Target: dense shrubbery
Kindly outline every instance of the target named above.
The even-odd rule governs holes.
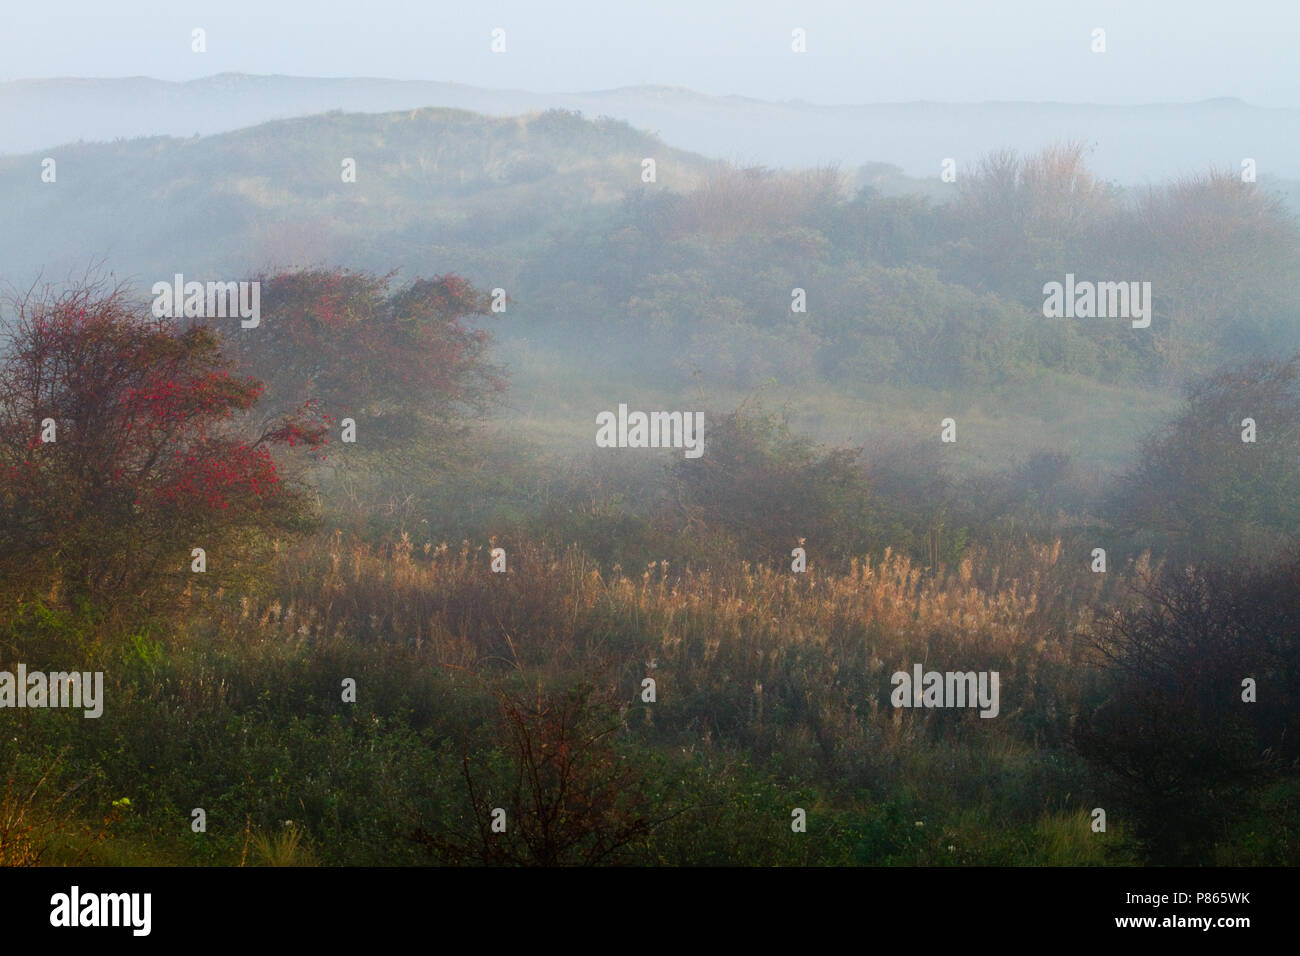
[[[1176,419],[1151,433],[1141,445],[1137,466],[1118,484],[1110,509],[1119,525],[1145,545],[1166,550],[1181,561],[1212,559],[1219,561],[1273,559],[1300,540],[1300,356],[1283,360],[1262,358],[1227,366],[1189,385],[1185,406]]]
[[[957,182],[953,201],[934,206],[914,197],[885,196],[868,189],[847,200],[836,171],[776,173],[753,169],[718,169],[691,192],[637,195],[608,217],[553,237],[521,273],[520,289],[535,340],[595,341],[615,355],[633,338],[642,362],[648,353],[687,376],[700,369],[713,381],[746,389],[771,377],[788,384],[879,382],[928,387],[982,387],[1052,371],[1112,382],[1177,383],[1242,353],[1300,346],[1292,316],[1300,303],[1300,234],[1294,217],[1274,195],[1215,170],[1131,195],[1091,177],[1080,145],[1068,144],[1030,156],[995,154]],[[1043,283],[1063,280],[1067,272],[1083,280],[1150,281],[1153,289],[1153,326],[1141,335],[1116,320],[1044,321]],[[807,312],[791,312],[791,291],[807,291]],[[589,249],[600,249],[603,261],[592,263]]]
[[[1276,864],[1294,863],[1294,842],[1300,819],[1294,800],[1300,765],[1298,692],[1300,685],[1300,562],[1293,559],[1283,566],[1251,572],[1205,567],[1172,570],[1144,587],[1145,604],[1116,615],[1097,636],[1097,648],[1111,665],[1105,700],[1077,726],[1080,751],[1111,775],[1114,796],[1132,817],[1130,832],[1154,863],[1184,865],[1213,862],[1218,849],[1225,863],[1247,857],[1237,845],[1249,833],[1256,862]],[[1269,807],[1271,796],[1289,791],[1293,798]]]

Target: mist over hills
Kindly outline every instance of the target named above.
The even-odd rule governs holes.
[[[211,135],[274,120],[331,111],[379,112],[439,106],[501,116],[558,108],[611,117],[657,133],[668,144],[710,157],[773,166],[802,166],[831,163],[853,168],[866,162],[891,162],[913,176],[936,177],[941,159],[952,156],[961,167],[989,151],[1009,147],[1026,153],[1066,138],[1091,143],[1090,165],[1099,175],[1126,183],[1154,181],[1212,166],[1237,168],[1244,157],[1254,158],[1262,174],[1300,179],[1300,110],[1260,108],[1229,97],[1193,103],[1126,106],[1025,102],[826,105],[713,96],[677,88],[644,86],[592,92],[550,93],[478,88],[455,83],[358,78],[326,78],[226,73],[182,83],[139,77],[94,79],[54,78],[0,82],[0,153],[21,153],[73,142],[152,136]]]
[[[1248,187],[1232,174],[1170,181],[1151,195],[1092,177],[1081,149],[1044,154],[1054,187],[1038,192],[1025,178],[1007,195],[994,174],[959,204],[960,184],[910,178],[888,164],[778,171],[738,166],[682,150],[622,121],[559,110],[502,118],[438,107],[379,114],[328,112],[197,138],[155,137],[57,148],[57,183],[41,182],[42,152],[0,158],[0,205],[21,225],[0,237],[0,279],[11,288],[76,280],[93,261],[143,294],[158,280],[232,278],[297,268],[397,271],[402,281],[455,272],[483,289],[505,289],[514,305],[493,329],[512,377],[516,408],[532,432],[586,445],[593,398],[635,385],[647,399],[683,401],[707,382],[711,400],[726,404],[760,388],[796,404],[799,425],[826,440],[857,442],[955,413],[990,426],[985,440],[967,446],[990,465],[1027,444],[1046,444],[1112,468],[1124,459],[1152,405],[1169,402],[1168,387],[1242,352],[1277,352],[1298,345],[1295,223],[1266,176]],[[1071,273],[1149,277],[1158,291],[1149,332],[1122,322],[1043,320],[1042,283]],[[808,312],[791,311],[793,289],[808,290]],[[340,177],[346,159],[356,161],[356,182]],[[653,183],[642,178],[645,156],[657,163]]]

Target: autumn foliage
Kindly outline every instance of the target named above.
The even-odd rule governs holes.
[[[416,281],[399,289],[392,288],[393,276],[341,270],[308,270],[261,277],[263,323],[257,330],[228,329],[228,343],[244,370],[267,382],[266,409],[281,414],[309,408],[336,426],[349,417],[355,424],[357,440],[348,455],[364,454],[371,469],[397,465],[414,451],[444,451],[471,419],[488,408],[505,387],[499,372],[484,360],[490,336],[466,324],[468,317],[490,313],[489,299],[455,274]]]
[[[217,579],[265,535],[299,526],[308,513],[301,490],[285,477],[274,453],[277,446],[321,444],[326,436],[321,423],[286,416],[252,428],[250,414],[264,390],[255,379],[233,375],[218,336],[208,327],[152,317],[147,306],[132,302],[124,291],[88,284],[70,291],[31,293],[15,303],[9,341],[0,360],[0,554],[6,583],[18,589],[17,599],[53,594],[56,599],[86,599],[98,606],[158,607],[173,601],[191,579],[191,549],[203,547]]]

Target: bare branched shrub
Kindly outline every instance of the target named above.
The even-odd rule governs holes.
[[[656,824],[649,801],[641,789],[640,774],[612,744],[623,715],[612,697],[583,684],[563,692],[543,693],[539,687],[535,699],[498,687],[496,692],[504,734],[505,763],[486,772],[473,766],[468,752],[463,757],[463,775],[472,812],[472,827],[459,834],[431,834],[421,829],[415,836],[441,861],[456,864],[548,866],[615,864],[632,844],[647,837]],[[494,819],[504,821],[505,832],[493,830]]]

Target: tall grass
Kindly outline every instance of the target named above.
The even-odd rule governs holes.
[[[528,542],[365,542],[337,533],[283,547],[259,594],[191,589],[190,627],[103,647],[108,708],[97,722],[54,713],[0,716],[7,740],[11,721],[25,720],[17,748],[29,754],[71,746],[69,773],[94,776],[87,800],[130,795],[134,812],[93,857],[119,862],[137,846],[151,859],[280,865],[414,863],[426,858],[413,833],[451,831],[474,817],[460,774],[463,759],[492,763],[509,741],[498,714],[497,688],[590,686],[623,703],[614,745],[661,821],[622,857],[629,862],[962,864],[1095,860],[1099,844],[1069,842],[1094,800],[1089,772],[1066,746],[1071,719],[1093,690],[1086,648],[1092,608],[1117,600],[1121,573],[1095,575],[1059,542],[1032,543],[994,555],[973,552],[956,568],[931,571],[894,552],[828,572],[812,560],[806,573],[745,561],[698,568],[659,562],[634,569],[599,564],[577,546],[555,551]],[[935,670],[999,670],[1002,713],[987,721],[971,710],[894,710],[889,676],[916,663]],[[25,627],[11,637],[32,668],[41,665],[44,642],[25,643]],[[808,840],[789,839],[793,806],[810,809]],[[208,811],[208,833],[190,833],[188,814],[197,805]],[[492,546],[506,547],[508,571],[490,571]],[[342,679],[357,681],[357,703],[341,700]],[[656,701],[641,700],[642,680],[656,680]]]

